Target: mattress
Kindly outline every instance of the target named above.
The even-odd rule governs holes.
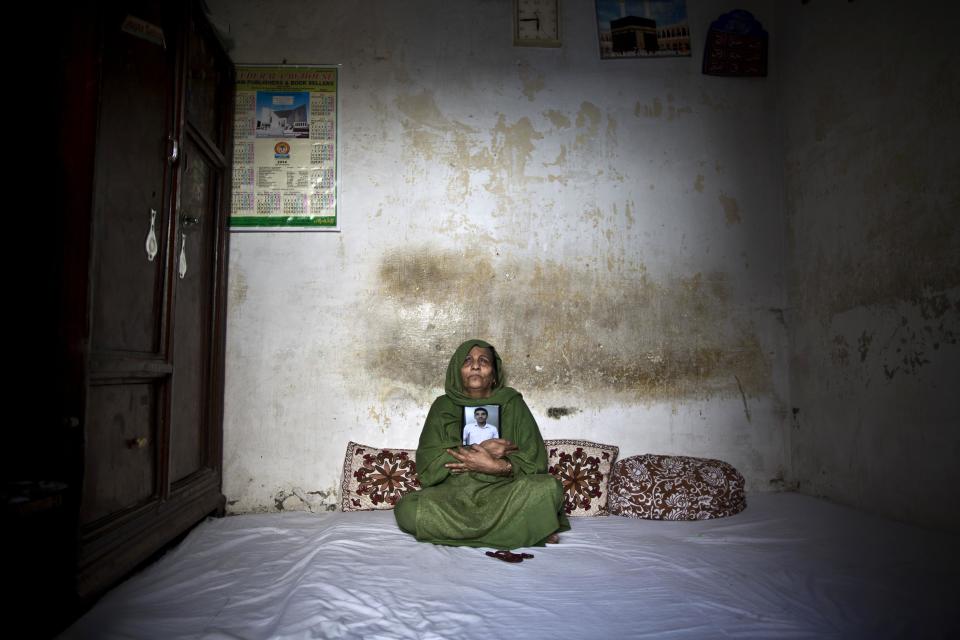
[[[87,614],[63,633],[62,638],[203,638],[207,639],[330,638],[490,639],[501,638],[826,638],[957,637],[960,631],[954,604],[960,601],[959,536],[899,524],[801,494],[750,494],[745,512],[717,520],[674,522],[610,517],[574,518],[559,544],[525,550],[535,557],[513,565],[486,556],[484,550],[419,543],[396,527],[391,511],[311,514],[300,512],[233,516],[201,522],[175,549],[104,596]]]

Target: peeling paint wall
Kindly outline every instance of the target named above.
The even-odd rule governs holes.
[[[511,383],[523,393],[547,438],[574,437],[616,444],[624,456],[648,452],[720,457],[740,468],[752,490],[780,489],[789,479],[789,413],[786,339],[782,160],[773,81],[712,78],[700,74],[700,50],[709,22],[734,6],[719,2],[689,3],[693,58],[599,61],[593,3],[562,1],[564,47],[555,50],[511,46],[511,0],[464,2],[209,2],[215,22],[228,34],[237,63],[342,63],[340,234],[234,234],[231,240],[227,359],[224,488],[232,512],[293,507],[321,510],[334,503],[346,442],[414,448],[431,399],[440,394],[447,360],[458,342],[473,335],[491,340],[503,354]],[[747,2],[747,7],[773,31],[773,2]]]
[[[796,418],[791,429],[793,470],[800,489],[900,519],[960,531],[954,488],[960,483],[960,282],[960,83],[954,33],[960,17],[956,3],[942,3],[922,9],[892,2],[783,4],[778,17],[781,39],[782,98],[786,168],[785,190],[790,262],[788,323],[791,329],[791,394]],[[922,43],[902,36],[905,25],[922,36]]]

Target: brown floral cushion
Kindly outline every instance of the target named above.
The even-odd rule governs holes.
[[[700,520],[730,516],[743,510],[746,506],[743,477],[733,466],[720,460],[689,457],[646,454],[626,458],[616,463],[610,481],[609,514],[640,518],[668,520]]]
[[[350,441],[347,447],[343,470],[341,488],[341,511],[351,511],[385,509],[392,509],[403,495],[421,488],[416,474],[415,449],[391,449],[371,447]]]
[[[615,446],[579,440],[545,440],[548,457],[548,472],[560,480],[564,488],[564,509],[568,516],[592,516],[607,515],[607,506],[608,484],[611,470],[620,449]]]

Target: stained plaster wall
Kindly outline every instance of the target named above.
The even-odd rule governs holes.
[[[960,82],[955,35],[960,16],[956,2],[913,5],[895,2],[813,3],[784,3],[778,17],[782,74],[790,80],[781,84],[786,168],[785,193],[790,263],[788,323],[791,329],[791,398],[797,410],[791,429],[793,472],[801,490],[897,518],[932,526],[960,530],[955,491],[960,481],[960,268]]]
[[[504,355],[511,383],[523,393],[546,438],[580,438],[620,445],[622,456],[651,452],[719,457],[741,469],[751,489],[780,488],[788,479],[788,418],[784,305],[782,175],[773,81],[713,78],[700,74],[701,47],[709,21],[735,7],[725,2],[688,2],[694,56],[680,59],[599,61],[593,3],[563,1],[562,49],[536,49],[511,46],[511,1],[235,2],[207,1],[237,63],[343,63],[339,121],[341,233],[237,233],[231,237],[223,488],[231,511],[326,509],[335,505],[345,445],[351,440],[378,446],[414,448],[429,404],[440,392],[447,359],[461,339],[476,336],[491,340]],[[739,2],[773,30],[772,2]]]

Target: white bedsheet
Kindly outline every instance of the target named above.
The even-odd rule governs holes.
[[[958,637],[960,625],[953,607],[960,599],[959,537],[900,524],[797,494],[750,495],[747,510],[731,518],[694,522],[657,522],[616,517],[572,519],[572,530],[561,536],[561,544],[529,549],[536,558],[514,565],[484,556],[483,550],[422,544],[397,529],[391,511],[316,514],[286,513],[226,517],[203,522],[176,548],[102,598],[95,607],[63,634],[63,638],[412,638],[490,639],[505,638],[807,638]]]

